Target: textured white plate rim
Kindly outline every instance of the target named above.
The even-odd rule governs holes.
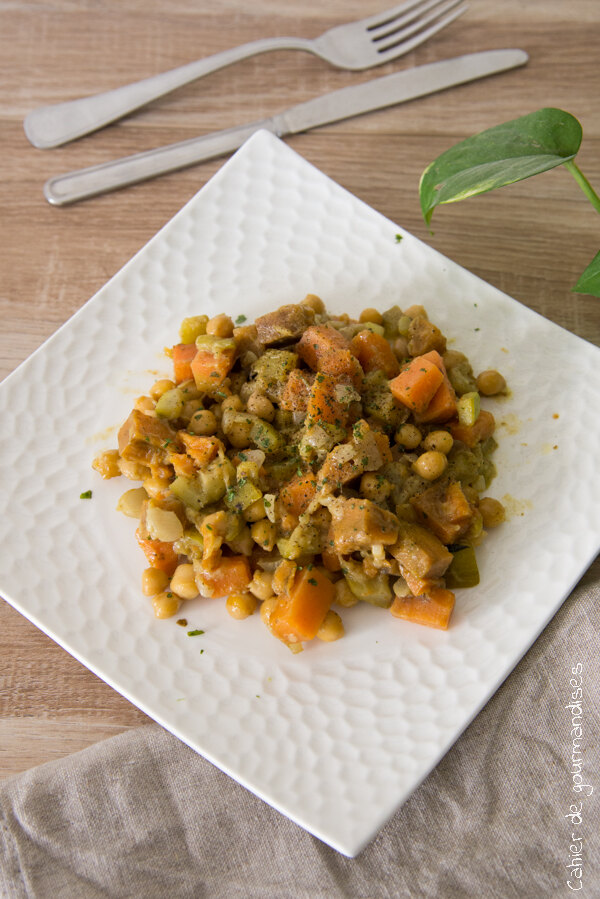
[[[364,827],[351,835],[335,829],[330,820],[324,825],[317,816],[278,797],[277,793],[236,769],[236,765],[208,746],[200,746],[184,726],[141,696],[120,676],[80,646],[58,627],[52,624],[29,603],[20,599],[17,591],[9,587],[5,594],[14,607],[111,686],[206,758],[285,815],[345,855],[356,855],[394,811],[427,775],[498,688],[553,616],[598,550],[597,535],[573,562],[569,578],[563,580],[560,591],[544,607],[544,614],[538,618],[535,628],[522,632],[511,653],[477,697],[446,739],[438,740],[435,752],[429,755],[427,763],[402,791],[396,790],[365,823]],[[242,162],[254,153],[255,159],[268,151],[279,166],[289,165],[301,172],[308,182],[326,186],[333,196],[342,197],[355,209],[389,230],[390,236],[398,232],[408,241],[419,244],[414,238],[332,182],[267,132],[255,134],[234,157],[226,163],[207,185],[124,266],[101,290],[0,385],[0,395],[4,395],[28,372],[35,361],[52,354],[55,344],[83,318],[90,316],[90,310],[115,289],[128,271],[150,257],[174,222],[185,220],[210,191],[236,173]],[[425,245],[420,245],[427,261],[435,259],[441,266],[468,277],[470,284],[480,283],[482,292],[490,296],[494,294],[522,310],[521,304],[476,278]],[[525,314],[530,321],[537,320],[540,328],[556,338],[569,340],[572,345],[581,347],[582,354],[588,356],[596,349],[559,328],[528,309]],[[315,667],[321,661],[314,657]]]

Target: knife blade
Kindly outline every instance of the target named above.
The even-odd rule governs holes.
[[[50,178],[44,186],[44,196],[53,205],[65,205],[149,179],[227,154],[237,149],[256,131],[266,129],[280,138],[398,104],[526,64],[529,56],[520,49],[502,49],[474,53],[409,69],[338,90],[296,105],[270,118],[195,138]]]

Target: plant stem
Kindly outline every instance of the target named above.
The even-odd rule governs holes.
[[[597,211],[600,213],[600,199],[585,176],[572,159],[564,163],[565,167],[568,169],[584,193]]]

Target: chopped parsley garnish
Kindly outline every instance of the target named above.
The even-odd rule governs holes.
[[[402,241],[403,237],[404,236],[398,233],[395,236],[395,241],[396,243],[400,243]]]
[[[317,581],[316,579],[311,577],[311,578],[308,579],[308,583],[314,586],[318,586]]]
[[[83,492],[80,494],[80,499],[91,499],[92,497],[92,490],[88,490]]]
[[[187,635],[191,637],[201,635],[205,633],[205,631],[201,629],[195,629],[187,632]]]
[[[240,325],[244,323],[247,319],[245,315],[244,314],[240,314],[235,320],[235,325]]]

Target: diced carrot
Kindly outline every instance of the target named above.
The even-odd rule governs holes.
[[[426,409],[423,413],[415,415],[415,419],[420,423],[439,423],[447,421],[456,415],[457,407],[457,401],[454,389],[447,375],[442,356],[434,350],[424,354],[424,357],[435,364],[443,374],[443,380]]]
[[[233,366],[236,351],[235,346],[230,349],[223,349],[216,354],[206,349],[198,349],[191,363],[191,372],[198,389],[210,393],[219,387]]]
[[[252,574],[247,557],[240,555],[235,556],[225,556],[221,558],[218,565],[213,569],[209,570],[203,569],[200,578],[202,585],[202,591],[204,595],[215,598],[226,596],[232,593],[245,591],[252,580]]]
[[[395,617],[411,621],[415,623],[444,630],[448,628],[450,617],[455,604],[455,594],[444,588],[439,587],[433,589],[426,595],[399,597],[395,598],[390,608],[391,613]]]
[[[390,388],[394,398],[417,414],[423,413],[433,398],[443,381],[443,374],[437,365],[429,359],[421,356],[415,358],[405,365],[394,379],[390,381]]]
[[[493,414],[486,410],[481,410],[473,425],[462,425],[458,421],[449,423],[448,428],[454,439],[459,440],[470,447],[475,446],[478,442],[483,441],[492,435],[495,429],[495,420]]]
[[[224,446],[219,438],[212,436],[204,436],[192,435],[185,431],[181,431],[177,434],[185,446],[187,454],[192,459],[201,467],[208,465],[218,454],[220,449],[224,451]]]
[[[366,329],[357,333],[350,343],[350,350],[359,361],[364,372],[370,372],[376,370],[382,370],[388,379],[394,378],[399,373],[400,365],[396,356],[390,344],[386,338],[368,329]]]
[[[307,425],[323,423],[328,423],[344,428],[347,422],[349,414],[349,406],[339,401],[336,394],[336,388],[339,384],[338,380],[330,374],[318,372],[310,390],[306,412],[306,421]]]
[[[350,350],[350,342],[338,331],[330,325],[313,325],[306,329],[296,347],[296,351],[311,369],[349,380],[357,387],[361,386],[364,374],[359,362]]]
[[[334,584],[324,572],[313,566],[306,566],[296,574],[289,596],[284,594],[279,597],[270,617],[270,627],[275,636],[287,643],[292,643],[313,639],[316,635],[333,601],[335,591]]]
[[[459,483],[452,481],[448,483],[434,484],[423,492],[410,498],[409,502],[413,507],[419,521],[442,541],[446,545],[453,543],[467,531],[474,517],[474,509],[465,496]]]
[[[144,537],[139,527],[136,531],[136,538],[147,559],[150,566],[165,571],[168,575],[172,575],[177,567],[178,563],[178,555],[173,547],[173,543],[160,541],[155,539]]]
[[[295,475],[288,483],[283,486],[279,493],[279,500],[285,511],[297,518],[306,510],[315,495],[317,486],[317,477],[310,471],[304,474]]]
[[[172,347],[172,356],[175,382],[178,384],[193,378],[191,363],[196,356],[197,350],[195,343],[185,344],[181,343]]]
[[[289,375],[284,386],[279,403],[280,408],[286,411],[291,411],[306,412],[307,405],[310,392],[310,384],[306,373],[298,369],[293,369]]]

